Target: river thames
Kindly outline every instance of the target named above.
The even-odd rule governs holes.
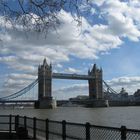
[[[64,120],[71,122],[75,122],[82,123],[90,122],[92,124],[96,125],[107,126],[120,127],[121,125],[125,125],[127,128],[140,129],[140,107],[117,107],[99,108],[93,108],[75,107],[59,107],[55,109],[33,109],[29,108],[19,109],[0,109],[0,115],[11,114],[16,115],[20,115],[24,116],[25,115],[31,117],[35,117],[43,119],[49,118],[48,119],[61,121]]]

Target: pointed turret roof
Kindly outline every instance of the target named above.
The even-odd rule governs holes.
[[[97,67],[96,64],[94,64],[92,70],[92,71],[96,71]]]
[[[41,67],[41,65],[39,63],[38,69],[42,68]]]
[[[47,64],[46,59],[47,58],[44,58],[43,65]]]

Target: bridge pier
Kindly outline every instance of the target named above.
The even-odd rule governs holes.
[[[55,99],[54,101],[52,97],[47,97],[45,98],[44,98],[35,102],[35,108],[38,109],[49,109],[56,108],[56,106]]]

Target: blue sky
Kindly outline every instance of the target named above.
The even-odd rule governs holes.
[[[16,30],[12,30],[10,23],[6,23],[7,30],[0,33],[0,37],[2,41],[0,47],[0,78],[2,79],[0,82],[1,90],[0,95],[4,95],[13,93],[27,85],[37,78],[37,66],[41,63],[45,57],[49,63],[52,63],[54,72],[76,73],[87,74],[88,69],[91,68],[94,63],[103,68],[103,79],[118,92],[119,92],[123,86],[129,94],[133,94],[140,86],[140,61],[139,57],[140,51],[140,4],[139,0],[130,0],[126,1],[118,0],[92,0],[88,2],[93,6],[89,8],[85,3],[80,8],[82,15],[82,24],[79,28],[76,21],[74,21],[72,15],[67,11],[63,10],[59,11],[58,16],[62,24],[57,28],[57,32],[51,30],[45,38],[42,34],[38,34],[34,32],[28,32],[28,37],[26,37],[25,32],[20,29]],[[88,95],[87,81],[79,81],[53,80],[53,95],[57,98],[67,98],[79,95]],[[1,16],[1,29],[4,29],[4,17]],[[30,23],[34,22],[32,19]]]

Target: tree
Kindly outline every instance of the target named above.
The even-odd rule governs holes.
[[[76,20],[78,25],[81,24],[81,17],[80,8],[83,3],[87,3],[87,0],[86,2],[83,0],[1,0],[0,3],[0,10],[1,16],[5,17],[5,22],[10,22],[11,25],[15,28],[20,26],[23,29],[27,31],[32,30],[39,32],[43,32],[47,33],[50,28],[56,28],[57,25],[61,23],[60,22],[58,15],[57,17],[59,11],[62,9],[63,9],[70,12],[73,16],[74,20]]]

